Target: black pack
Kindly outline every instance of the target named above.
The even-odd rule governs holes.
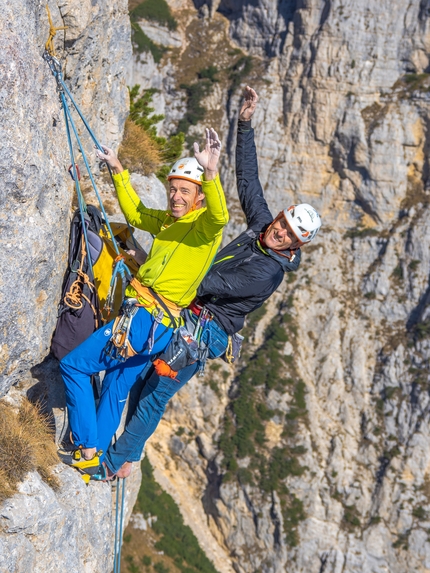
[[[86,231],[88,244],[84,239],[81,216],[79,210],[75,211],[71,224],[69,245],[68,268],[64,278],[61,297],[59,305],[57,325],[51,343],[51,350],[55,357],[60,360],[87,338],[102,324],[99,299],[88,259],[87,247],[89,251],[93,266],[103,250],[103,242],[99,234],[100,229],[103,223],[103,218],[99,210],[88,204],[85,216]]]

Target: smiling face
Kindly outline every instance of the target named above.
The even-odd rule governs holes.
[[[264,239],[265,244],[271,249],[277,251],[285,250],[290,248],[295,249],[299,247],[300,243],[290,228],[284,216],[276,218],[266,232]]]
[[[204,194],[201,191],[201,187],[195,183],[184,179],[172,179],[169,181],[170,187],[170,207],[173,217],[180,218],[189,212],[194,205],[197,210],[202,206],[202,202],[204,198]]]

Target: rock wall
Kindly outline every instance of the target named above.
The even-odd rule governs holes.
[[[56,43],[65,63],[65,75],[101,140],[115,146],[119,141],[126,111],[125,68],[128,81],[161,90],[155,97],[156,107],[167,115],[161,129],[172,133],[188,107],[185,85],[196,81],[197,72],[211,64],[219,65],[221,81],[214,82],[204,101],[206,120],[219,128],[225,143],[222,176],[233,217],[225,238],[235,235],[244,223],[235,199],[233,151],[241,84],[251,83],[260,94],[261,104],[255,118],[261,177],[273,213],[295,201],[307,201],[319,208],[325,227],[313,245],[305,250],[296,281],[285,282],[248,334],[248,349],[237,369],[224,365],[209,369],[205,379],[195,379],[174,400],[147,449],[159,480],[180,503],[185,519],[220,572],[423,573],[430,569],[428,124],[430,103],[429,46],[429,8],[424,1],[257,0],[251,4],[232,0],[170,2],[180,26],[174,34],[153,23],[141,23],[147,35],[167,49],[158,66],[149,52],[131,62],[126,2],[49,2],[55,23],[70,26]],[[65,259],[72,190],[65,169],[69,165],[64,128],[53,80],[41,56],[47,33],[44,4],[22,1],[3,5],[0,128],[4,148],[1,155],[1,327],[3,328],[0,392],[3,396],[15,382],[34,383],[29,369],[44,361],[53,327]],[[40,557],[63,539],[86,539],[84,551],[74,542],[67,563],[76,563],[76,571],[106,570],[108,545],[92,544],[99,534],[85,512],[67,513],[72,480],[85,506],[91,503],[98,487],[106,519],[100,516],[100,530],[104,529],[111,515],[105,486],[99,484],[81,491],[83,485],[70,470],[62,469],[63,493],[55,497],[34,475],[22,484],[21,493],[1,508],[1,544],[9,571],[53,568]],[[236,406],[248,364],[257,368],[261,349],[269,349],[267,327],[276,324],[283,333],[270,362],[282,364],[282,390],[269,379],[250,388],[265,421],[254,447],[228,466],[225,436],[230,422],[231,441],[235,443]],[[262,470],[277,464],[281,469],[274,487],[262,486]],[[46,391],[46,371],[38,365],[32,372]],[[203,121],[189,127],[189,136],[202,133]],[[24,524],[20,514],[35,507]]]
[[[47,359],[66,262],[73,189],[67,169],[70,164],[64,122],[54,79],[42,55],[49,34],[45,2],[20,0],[13,2],[0,1],[2,14],[0,40],[0,134],[2,141],[0,160],[1,197],[0,270],[1,327],[0,396],[14,408],[24,396],[42,400],[46,408],[55,418],[57,441],[61,438],[66,428],[64,392],[56,361]],[[19,573],[68,570],[78,573],[92,573],[112,570],[115,521],[111,484],[92,483],[86,487],[76,471],[61,464],[55,469],[62,487],[55,492],[33,471],[19,486],[19,493],[0,505],[0,572]],[[55,41],[57,53],[63,64],[66,81],[100,141],[114,147],[118,147],[128,109],[128,97],[124,69],[131,56],[130,29],[127,1],[119,0],[107,3],[96,0],[48,1],[55,26],[68,26],[65,31],[58,32]],[[125,515],[127,522],[140,486],[141,475],[138,467],[127,483]],[[91,152],[93,143],[83,135],[84,146]],[[91,161],[97,169],[92,152]],[[148,187],[148,179],[141,184]]]
[[[295,329],[285,327],[289,339],[280,355],[286,375],[304,380],[307,415],[299,416],[294,437],[285,435],[296,399],[294,391],[260,390],[265,406],[276,412],[265,423],[265,457],[271,460],[277,448],[302,448],[297,467],[281,480],[284,490],[267,492],[258,487],[258,469],[252,466],[253,454],[237,458],[239,469],[250,471],[255,480],[240,479],[247,472],[236,470],[237,478],[226,480],[225,453],[219,445],[228,419],[232,419],[244,362],[235,372],[224,366],[204,380],[194,379],[178,396],[147,449],[164,485],[180,503],[185,517],[220,571],[307,572],[423,572],[430,569],[430,543],[428,539],[430,500],[429,396],[428,392],[429,334],[429,173],[428,162],[430,102],[429,48],[429,10],[426,2],[392,2],[303,0],[279,2],[264,0],[249,3],[222,1],[193,3],[198,12],[170,3],[187,40],[179,52],[171,48],[156,71],[162,104],[168,113],[174,65],[177,90],[187,69],[197,70],[191,58],[202,58],[200,69],[210,64],[226,66],[226,51],[240,50],[253,61],[253,69],[240,81],[255,86],[262,100],[255,119],[261,181],[274,214],[291,202],[308,201],[321,211],[324,229],[311,247],[303,250],[303,262],[294,282],[286,282],[266,308],[266,313],[249,342],[250,361],[264,345],[264,329],[282,315],[290,313]],[[227,145],[221,177],[230,199],[232,222],[226,236],[232,237],[243,225],[234,196],[234,131],[241,90],[221,81],[216,87],[218,103],[206,98],[207,121],[215,121]],[[212,42],[203,52],[208,37]]]
[[[23,1],[2,3],[3,14],[1,40],[1,96],[0,127],[2,140],[1,167],[1,285],[2,315],[0,319],[2,333],[0,395],[4,395],[13,383],[20,381],[34,364],[40,363],[49,351],[50,341],[56,320],[56,313],[66,258],[70,211],[73,191],[67,168],[70,163],[64,124],[54,79],[42,56],[49,29],[44,2]],[[91,125],[100,140],[114,146],[119,144],[127,111],[128,97],[123,69],[131,55],[130,26],[125,0],[107,3],[86,1],[82,3],[69,0],[49,3],[55,26],[68,26],[65,31],[58,32],[55,39],[58,55],[64,63],[65,78],[83,111],[91,120]],[[93,148],[88,139],[84,141],[88,149]]]

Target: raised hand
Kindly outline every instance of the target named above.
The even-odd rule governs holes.
[[[204,149],[200,152],[198,143],[194,142],[193,144],[195,157],[199,163],[205,170],[205,176],[206,180],[212,179],[216,176],[217,170],[217,166],[220,155],[221,145],[217,132],[213,128],[207,129],[206,127],[206,143]]]
[[[257,104],[259,98],[256,92],[252,87],[246,86],[244,94],[244,101],[240,110],[239,117],[240,120],[247,121],[251,119],[255,111]]]
[[[123,171],[123,168],[121,164],[114,151],[106,146],[102,145],[103,152],[96,148],[96,154],[99,159],[107,163],[111,167],[113,174],[117,174]]]

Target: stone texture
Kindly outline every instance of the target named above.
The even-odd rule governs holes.
[[[41,56],[48,34],[45,4],[24,1],[2,4],[3,14],[1,40],[1,107],[0,128],[2,140],[1,167],[1,278],[0,288],[3,312],[0,320],[2,333],[0,394],[4,395],[10,386],[21,379],[32,365],[42,361],[49,349],[51,336],[56,320],[56,311],[66,259],[69,217],[73,191],[67,168],[70,163],[63,119],[53,77]],[[65,76],[78,103],[102,142],[115,146],[119,143],[127,111],[128,99],[123,69],[131,54],[126,0],[119,0],[108,4],[98,1],[49,3],[55,26],[68,25],[68,30],[58,33],[55,41],[58,53],[65,65]],[[92,143],[86,140],[86,149],[92,149]]]
[[[1,325],[0,394],[12,407],[18,405],[23,396],[42,402],[55,423],[56,441],[60,441],[67,430],[64,393],[57,362],[47,356],[56,319],[57,308],[67,257],[67,247],[73,190],[67,169],[70,162],[63,117],[54,80],[42,55],[48,32],[45,2],[20,1],[11,3],[1,1],[2,15],[0,42],[0,131],[3,147],[0,155],[1,201],[0,273]],[[62,486],[55,492],[33,471],[19,486],[19,492],[0,506],[0,571],[10,573],[69,570],[84,573],[111,571],[115,523],[111,485],[94,483],[86,486],[75,470],[59,465],[56,470]],[[124,70],[131,55],[130,28],[126,0],[116,0],[107,4],[96,0],[50,2],[54,25],[68,25],[67,31],[58,33],[54,43],[63,64],[66,81],[99,139],[105,144],[118,147],[129,105]],[[142,479],[138,466],[126,482],[125,521],[129,519]],[[84,137],[84,144],[97,171],[92,142]]]
[[[253,84],[262,99],[255,118],[260,177],[273,214],[290,203],[306,201],[318,208],[323,217],[323,230],[311,248],[303,250],[303,264],[293,285],[284,284],[269,306],[251,342],[258,349],[265,326],[278,311],[278,304],[292,294],[294,302],[292,313],[301,333],[293,354],[296,367],[306,385],[309,423],[301,426],[295,441],[308,449],[302,463],[310,469],[300,477],[289,477],[285,484],[303,503],[308,517],[299,526],[300,541],[296,548],[289,547],[277,528],[282,519],[276,500],[251,487],[235,483],[221,484],[221,456],[217,443],[234,373],[225,381],[219,376],[219,397],[200,379],[193,380],[172,403],[162,424],[148,445],[148,453],[157,470],[155,475],[180,504],[185,518],[220,571],[335,573],[428,572],[429,455],[428,335],[418,336],[419,328],[427,328],[430,314],[429,277],[430,267],[428,222],[429,212],[428,128],[430,111],[429,80],[429,9],[424,2],[319,1],[313,0],[276,2],[268,0],[245,3],[233,0],[196,1],[195,26],[190,25],[181,54],[197,54],[200,47],[192,30],[209,35],[223,16],[228,19],[231,49],[236,45],[253,58],[255,71],[241,81]],[[223,141],[227,141],[221,176],[230,201],[232,216],[226,239],[241,230],[242,220],[235,203],[234,158],[235,125],[241,90],[232,93],[221,83],[205,103],[210,118],[216,117]],[[267,448],[278,443],[282,416],[266,425]],[[355,504],[361,526],[349,529],[344,522],[345,505]],[[268,395],[267,405],[288,412],[291,395]],[[178,19],[184,18],[179,5],[171,3]],[[218,46],[213,62],[222,61],[222,49]],[[173,60],[182,79],[181,60]],[[181,437],[174,434],[180,426],[187,430]],[[284,355],[293,355],[286,344]],[[161,94],[166,106],[169,95]]]
[[[240,83],[252,82],[262,100],[255,117],[261,179],[273,213],[295,201],[309,201],[321,211],[324,227],[315,244],[303,252],[303,264],[294,283],[284,284],[270,303],[250,342],[256,350],[262,342],[264,328],[279,312],[279,305],[293,294],[292,316],[300,328],[300,344],[283,348],[284,356],[292,356],[307,389],[308,424],[302,424],[294,440],[308,449],[301,462],[309,468],[302,476],[290,477],[284,483],[303,502],[307,517],[298,527],[299,545],[290,547],[282,534],[283,520],[278,496],[263,493],[251,485],[222,481],[222,457],[217,444],[226,408],[230,402],[234,369],[222,364],[216,393],[207,379],[194,379],[173,401],[147,448],[157,478],[179,503],[185,519],[219,572],[364,573],[424,573],[430,569],[428,530],[430,468],[428,372],[429,338],[418,334],[430,317],[430,273],[428,129],[430,96],[428,72],[429,60],[429,8],[426,2],[385,1],[257,0],[249,4],[233,0],[197,1],[193,5],[170,0],[184,38],[182,47],[172,48],[157,67],[149,53],[133,60],[123,33],[128,32],[125,2],[102,5],[97,1],[61,3],[61,13],[70,29],[66,33],[66,71],[80,103],[93,114],[98,133],[109,143],[118,144],[126,108],[125,73],[128,83],[161,89],[154,99],[157,111],[166,115],[161,131],[172,132],[186,108],[175,78],[183,78],[188,66],[207,65],[207,53],[227,67],[227,54],[237,46],[253,57],[254,71]],[[68,162],[61,116],[51,77],[40,55],[46,35],[44,7],[24,1],[3,5],[1,108],[2,164],[1,296],[6,310],[2,316],[2,393],[42,361],[47,352],[64,265],[67,228],[59,223],[69,211],[71,191],[64,169]],[[106,566],[111,545],[105,543],[101,559],[92,545],[99,533],[88,529],[87,515],[80,511],[72,517],[68,510],[72,490],[90,502],[93,488],[84,489],[78,479],[57,497],[34,474],[23,484],[21,493],[3,506],[0,540],[9,570],[36,570],[50,539],[55,551],[56,531],[84,532],[86,542],[83,560],[72,545],[69,561],[80,571],[90,571],[96,562]],[[234,191],[234,134],[241,89],[231,92],[228,85],[219,85],[204,102],[225,143],[222,176],[233,214],[226,238],[236,234],[243,224]],[[280,428],[292,397],[271,391],[266,404],[281,411],[266,425],[267,448],[279,443]],[[355,504],[361,525],[353,529],[344,525],[345,505]],[[42,383],[55,378],[55,366],[46,365],[31,373]],[[109,498],[103,489],[100,528],[107,527],[101,516],[110,515]],[[51,528],[44,509],[51,511],[56,527]],[[53,412],[61,402],[60,394],[50,402]],[[46,245],[60,254],[57,259],[46,253]],[[221,36],[227,25],[231,44]],[[62,467],[61,475],[77,478]],[[158,30],[158,42],[167,41]],[[50,567],[42,559],[39,569]],[[56,22],[55,4],[50,3]]]
[[[93,573],[113,570],[113,550],[115,530],[115,488],[108,483],[99,483],[91,482],[87,487],[74,469],[59,465],[56,471],[61,483],[60,491],[55,492],[43,482],[36,472],[30,473],[25,481],[20,485],[19,492],[0,506],[0,572],[5,573],[21,573],[50,571],[59,573],[65,569],[78,573]],[[140,485],[141,475],[138,467],[126,481],[127,486],[125,499],[124,518],[127,524]]]

